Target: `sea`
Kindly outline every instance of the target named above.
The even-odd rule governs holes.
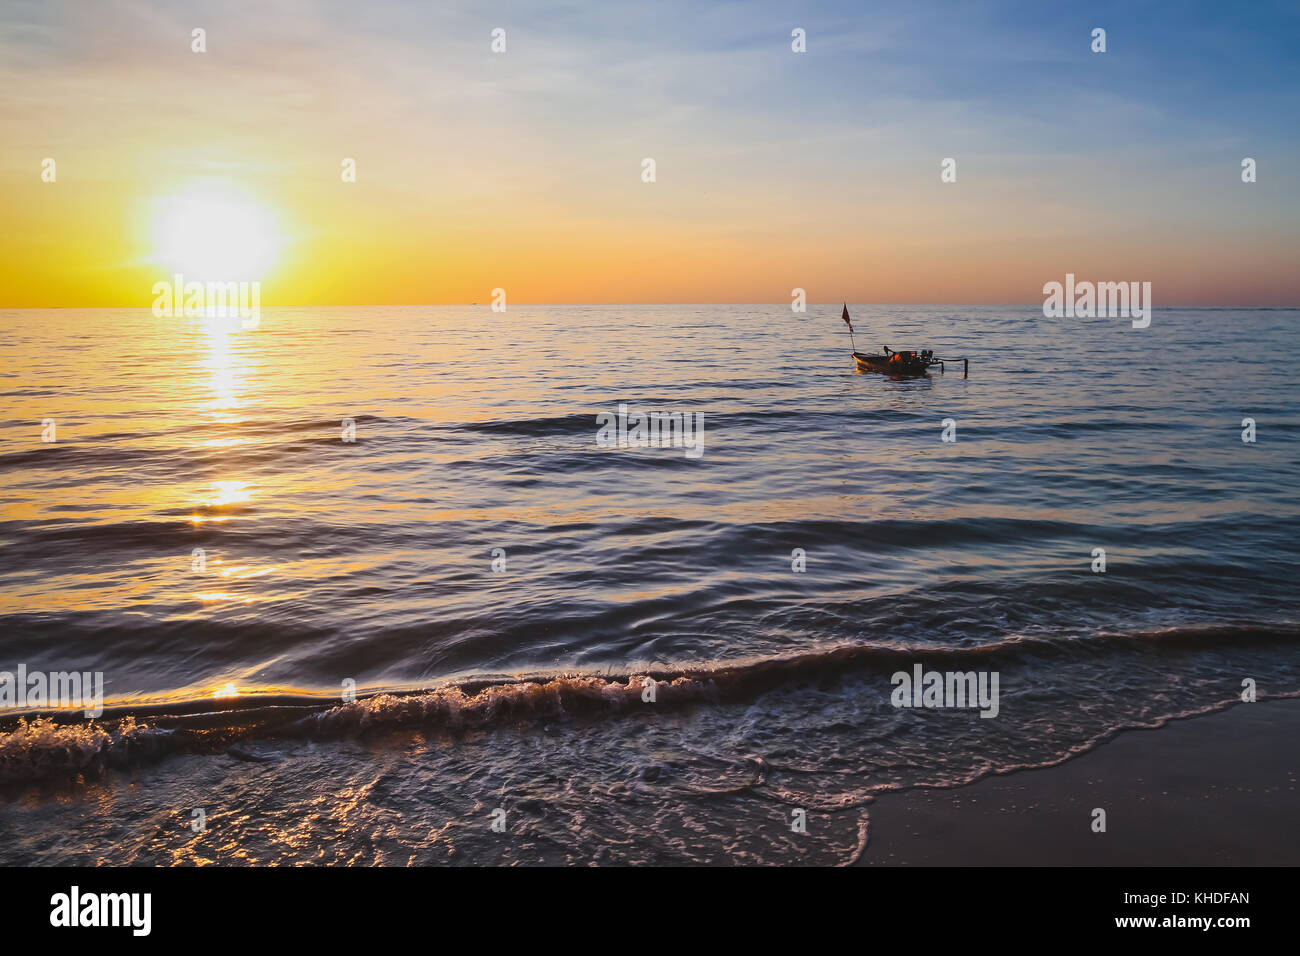
[[[1300,692],[1300,401],[1297,309],[1155,308],[1146,329],[1121,318],[1045,318],[1041,306],[848,306],[857,350],[928,348],[950,362],[915,380],[857,372],[840,304],[791,305],[263,308],[256,322],[125,309],[0,310],[0,864],[667,865],[848,864],[870,853],[871,804],[882,792],[960,786],[993,774],[1060,763],[1130,729]],[[23,673],[99,675],[102,714],[52,707],[15,680]],[[683,441],[639,442],[652,411],[662,427],[691,426]],[[998,694],[994,708],[952,695],[967,675]],[[928,699],[906,682],[934,671],[943,691]]]

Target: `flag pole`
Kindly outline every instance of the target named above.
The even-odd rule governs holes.
[[[853,352],[856,353],[856,345],[854,339],[852,325],[849,316],[846,303],[844,303],[842,317],[849,329],[850,333]]]

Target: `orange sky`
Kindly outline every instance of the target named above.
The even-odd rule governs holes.
[[[720,15],[679,41],[648,13],[619,9],[632,28],[595,24],[595,37],[521,12],[500,16],[513,25],[506,54],[489,51],[489,22],[453,3],[434,25],[403,21],[390,7],[366,31],[288,3],[267,2],[253,18],[208,5],[151,7],[110,0],[82,8],[75,25],[10,10],[0,47],[0,79],[11,95],[0,103],[1,307],[149,306],[154,282],[172,277],[175,256],[153,210],[161,196],[187,196],[209,181],[262,212],[253,231],[274,227],[278,250],[246,274],[185,275],[188,280],[259,280],[262,305],[488,302],[499,286],[513,302],[782,302],[801,286],[812,302],[1041,303],[1043,283],[1070,273],[1098,280],[1150,281],[1160,304],[1295,305],[1300,299],[1294,168],[1228,114],[1191,121],[1120,70],[1079,75],[1089,53],[1049,24],[1035,35],[1068,69],[974,42],[967,87],[988,68],[1070,78],[1057,90],[999,80],[997,92],[926,83],[911,64],[938,63],[941,24],[915,31],[902,22],[859,34],[843,24],[800,56],[791,52],[783,14],[740,27]],[[236,225],[225,237],[197,215],[193,236],[239,247],[263,240]],[[1240,183],[1238,160],[1248,148],[1264,157],[1259,183]],[[1081,136],[1078,116],[1106,116],[1106,137]],[[940,161],[957,157],[958,182],[940,183]],[[191,27],[207,23],[206,52],[191,51]],[[657,182],[641,182],[642,158],[656,159]],[[339,177],[344,157],[358,161],[355,184]],[[57,181],[40,180],[45,157],[57,161]]]

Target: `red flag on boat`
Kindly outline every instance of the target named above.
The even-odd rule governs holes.
[[[845,302],[843,310],[842,317],[851,332],[853,331],[846,303]]]

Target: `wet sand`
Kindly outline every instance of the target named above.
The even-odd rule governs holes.
[[[1217,714],[1172,722],[1158,729],[1126,731],[1094,750],[1058,766],[994,777],[952,790],[916,790],[884,795],[869,807],[872,833],[860,865],[1134,865],[1300,865],[1300,789],[1300,699],[1238,704]],[[1106,810],[1106,833],[1092,832],[1093,808]]]

